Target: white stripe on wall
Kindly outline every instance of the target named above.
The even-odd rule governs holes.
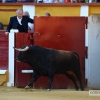
[[[88,6],[81,6],[80,11],[80,16],[88,17],[88,8],[89,10]],[[88,70],[89,72],[88,68],[89,70],[88,63],[88,59],[85,59],[85,79],[88,79]],[[85,46],[88,47],[88,29],[85,29]]]
[[[9,57],[8,61],[9,65],[8,63],[9,73],[9,80],[7,84],[7,86],[14,86],[14,49],[13,48],[15,43],[13,42],[15,42],[14,39],[15,41],[14,37],[14,33],[19,31],[17,30],[11,30],[9,34]]]
[[[88,14],[88,6],[81,6],[80,11],[80,16],[86,16],[87,18]]]
[[[33,70],[22,70],[22,73],[33,73]]]
[[[28,11],[30,15],[30,18],[34,19],[35,13],[35,6],[27,5],[23,5],[23,11]]]

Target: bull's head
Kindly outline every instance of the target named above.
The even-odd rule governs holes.
[[[18,51],[19,51],[19,53],[17,57],[16,56],[16,61],[19,61],[26,62],[26,64],[29,57],[29,46],[25,46],[21,48],[13,48]]]

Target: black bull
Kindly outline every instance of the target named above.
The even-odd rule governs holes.
[[[77,84],[75,76],[76,76],[80,84],[81,91],[82,90],[84,90],[82,83],[81,76],[80,66],[80,62],[78,54],[76,52],[60,50],[57,50],[49,48],[45,48],[38,46],[33,46],[27,47],[29,46],[24,46],[24,47],[20,49],[16,48],[15,49],[15,50],[20,51],[17,57],[16,56],[16,60],[18,60],[22,62],[27,63],[31,66],[32,66],[33,70],[33,73],[32,78],[30,82],[25,88],[28,88],[32,86],[33,82],[35,82],[39,77],[40,76],[47,76],[49,77],[48,81],[48,85],[47,90],[48,92],[51,88],[52,82],[55,74],[65,74],[68,78],[72,80],[75,86],[76,90],[80,89],[79,88]],[[71,71],[75,74],[74,75],[69,73],[69,71]]]

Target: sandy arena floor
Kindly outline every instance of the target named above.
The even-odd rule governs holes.
[[[26,89],[22,88],[10,87],[6,87],[0,86],[0,100],[100,100],[100,96],[89,96],[89,92],[87,91],[90,89],[85,89],[85,91],[76,91],[73,89],[53,89],[50,91],[48,92],[44,90],[46,89]]]

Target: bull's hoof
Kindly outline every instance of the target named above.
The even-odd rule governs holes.
[[[76,91],[79,91],[79,89],[76,89]]]
[[[31,86],[26,86],[25,89],[29,89],[30,87]]]
[[[51,89],[46,89],[46,91],[51,91]]]
[[[77,85],[76,87],[76,91],[79,91],[79,87]]]
[[[81,87],[81,91],[84,91],[84,87]]]

